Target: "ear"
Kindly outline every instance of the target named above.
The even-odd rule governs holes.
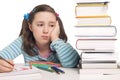
[[[32,31],[32,25],[29,23],[28,23],[30,31]]]

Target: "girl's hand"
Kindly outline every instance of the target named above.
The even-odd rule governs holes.
[[[56,25],[52,32],[51,33],[51,41],[53,41],[59,39],[60,30],[58,21],[57,20]]]
[[[13,70],[14,68],[14,66],[13,66],[1,59],[0,60],[0,73],[5,72],[9,72]],[[9,60],[10,63],[14,64],[13,61]]]

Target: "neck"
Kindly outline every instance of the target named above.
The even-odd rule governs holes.
[[[40,51],[38,51],[40,56],[46,58],[48,58],[50,54],[50,50],[49,46],[39,46],[38,50]]]
[[[46,54],[50,53],[50,48],[48,44],[46,45],[37,45],[39,52],[39,54]]]

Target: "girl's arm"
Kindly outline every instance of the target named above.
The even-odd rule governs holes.
[[[53,51],[57,51],[56,52],[58,55],[58,57],[63,67],[76,67],[79,61],[80,57],[76,50],[68,43],[65,43],[62,39],[58,39],[54,41],[53,41],[50,46]]]
[[[21,52],[22,40],[20,36],[19,38],[18,38],[15,40],[10,44],[6,47],[0,51],[0,56],[1,56],[5,59],[13,60],[15,58],[22,53]]]

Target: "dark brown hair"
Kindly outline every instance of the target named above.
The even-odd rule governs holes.
[[[35,42],[36,43],[32,32],[30,31],[28,23],[31,24],[32,24],[34,17],[37,12],[41,12],[46,11],[44,12],[49,12],[53,13],[56,17],[56,21],[57,19],[60,27],[60,33],[59,38],[64,40],[66,43],[67,39],[67,36],[64,30],[64,27],[62,22],[60,18],[52,7],[48,5],[44,4],[40,5],[39,5],[34,8],[29,14],[29,16],[27,20],[25,18],[23,19],[22,28],[20,32],[19,36],[22,36],[23,44],[22,45],[23,49],[28,55],[33,56],[35,55],[34,47],[36,46]]]

